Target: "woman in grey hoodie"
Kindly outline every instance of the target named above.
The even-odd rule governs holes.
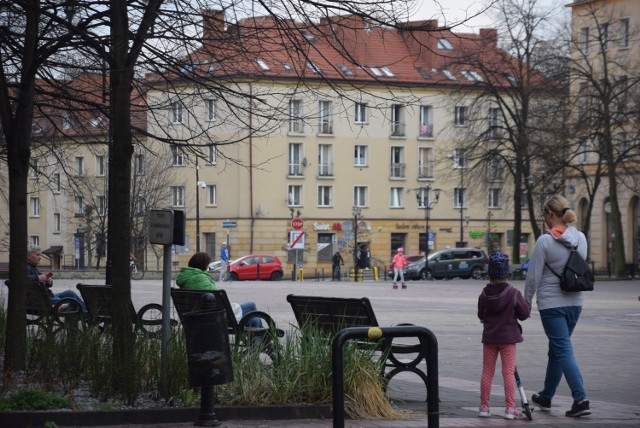
[[[579,417],[591,414],[580,369],[575,357],[571,340],[571,336],[580,316],[584,298],[582,292],[565,292],[560,288],[559,279],[551,270],[561,273],[569,256],[570,248],[576,248],[584,259],[587,255],[587,242],[584,234],[568,224],[576,222],[576,213],[569,208],[568,200],[559,195],[555,195],[546,202],[543,209],[543,217],[549,232],[542,235],[537,240],[533,254],[530,258],[525,288],[525,300],[531,308],[534,293],[537,297],[536,301],[543,327],[548,338],[549,342],[547,367],[543,390],[532,396],[532,402],[543,411],[550,411],[552,399],[563,375],[569,385],[574,401],[571,409],[565,413],[569,417]]]

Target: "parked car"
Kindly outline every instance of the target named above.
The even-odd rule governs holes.
[[[424,258],[424,254],[416,254],[412,255],[409,255],[405,256],[409,265],[418,261],[419,261]],[[394,273],[394,270],[391,264],[388,270],[388,276],[393,277]]]
[[[282,264],[278,257],[274,255],[262,254],[251,254],[239,258],[231,262],[229,268],[228,278],[233,281],[240,280],[267,280],[278,281],[283,278],[283,273]],[[217,266],[214,271],[219,274],[221,266]]]
[[[484,251],[476,248],[455,248],[442,250],[430,255],[428,266],[424,259],[407,266],[404,273],[406,279],[428,279],[451,278],[455,277],[481,279],[487,270],[488,264],[488,257]]]

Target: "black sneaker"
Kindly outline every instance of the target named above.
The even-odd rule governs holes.
[[[571,410],[567,411],[566,414],[567,417],[580,417],[590,415],[591,413],[589,405],[589,400],[584,400],[581,402],[574,401]]]
[[[539,394],[533,394],[531,398],[531,401],[542,411],[548,412],[551,411],[551,400],[546,398],[541,397]]]

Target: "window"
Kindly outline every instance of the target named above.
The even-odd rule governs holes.
[[[483,81],[483,79],[481,75],[477,72],[472,70],[461,70],[461,73],[467,80],[472,81]]]
[[[207,160],[208,164],[213,165],[217,164],[217,150],[216,146],[212,145],[209,145],[208,147]]]
[[[30,216],[33,217],[39,217],[40,215],[40,198],[38,197],[31,197],[30,200]]]
[[[86,173],[85,168],[84,157],[75,157],[76,172],[76,176],[81,177],[85,176]]]
[[[59,213],[54,213],[53,216],[53,233],[60,233],[61,231],[61,214]]]
[[[589,90],[587,82],[582,82],[579,84],[578,97],[578,116],[577,120],[579,125],[587,125],[589,122]]]
[[[53,192],[57,194],[61,192],[61,174],[58,172],[54,172],[53,175],[52,179],[53,183]]]
[[[602,23],[600,27],[600,33],[602,50],[606,52],[607,50],[608,52],[609,36],[609,24],[607,23]]]
[[[581,27],[580,32],[579,47],[582,52],[583,56],[589,53],[589,46],[590,42],[589,37],[589,28],[587,27]]]
[[[419,188],[417,197],[418,203],[418,207],[423,209],[429,207],[432,201],[433,200],[429,197],[434,195],[433,192],[427,192],[427,188]],[[436,197],[436,201],[437,203],[437,199]]]
[[[617,150],[619,154],[619,158],[622,160],[626,160],[630,158],[630,145],[628,135],[626,132],[621,132],[616,136],[617,146]]]
[[[368,203],[368,187],[364,186],[354,186],[354,194],[353,205],[357,207],[367,207]]]
[[[584,138],[579,141],[578,146],[578,154],[577,159],[578,163],[584,164],[587,163],[588,159],[588,143],[586,138]]]
[[[434,161],[433,148],[423,148],[419,148],[418,155],[418,172],[419,178],[433,178]]]
[[[454,112],[454,125],[464,127],[462,126],[467,126],[467,107],[465,106],[456,106]]]
[[[142,196],[138,196],[135,207],[136,213],[141,216],[145,215],[146,211],[146,205],[145,200]]]
[[[213,184],[209,185],[208,184],[205,191],[206,193],[206,204],[209,205],[217,205],[217,185]]]
[[[630,38],[630,20],[627,18],[620,20],[619,25],[620,30],[619,39],[619,48],[624,49],[629,48]]]
[[[389,204],[391,208],[402,208],[404,203],[403,199],[404,195],[404,188],[400,187],[391,187],[390,190],[390,197]]]
[[[182,103],[180,102],[174,102],[171,106],[171,122],[175,124],[180,123],[184,123],[184,107]]]
[[[172,165],[175,166],[183,166],[186,164],[185,159],[184,153],[181,147],[174,145],[172,147],[171,145],[172,157]]]
[[[263,59],[257,59],[256,61],[257,63],[263,71],[269,71],[270,69],[269,67]]]
[[[39,237],[38,235],[30,235],[29,238],[29,244],[37,246],[40,246],[40,242]]]
[[[439,38],[437,44],[437,48],[441,50],[452,50],[453,48],[451,44],[448,40],[444,38]]]
[[[326,177],[333,176],[332,148],[332,145],[324,144],[320,144],[318,147],[318,175],[321,177]]]
[[[304,131],[302,116],[302,105],[300,100],[289,100],[289,132],[294,133],[303,133]]]
[[[302,185],[288,185],[288,206],[302,206]]]
[[[355,123],[366,123],[367,121],[367,105],[363,103],[355,103],[355,114],[354,119]]]
[[[489,123],[488,138],[499,138],[501,134],[499,127],[499,118],[500,112],[499,108],[490,108],[489,113],[489,120],[488,118]]]
[[[98,215],[104,215],[106,212],[106,197],[101,195],[97,197],[96,205]]]
[[[303,167],[304,169],[302,154],[302,143],[289,143],[289,155],[288,176],[303,176]]]
[[[184,186],[171,186],[171,195],[172,199],[171,202],[172,206],[177,207],[184,207],[185,205],[185,190]]]
[[[134,168],[135,174],[139,176],[144,175],[145,171],[144,170],[144,155],[142,154],[137,154],[135,157],[135,164]]]
[[[443,69],[442,72],[448,79],[454,81],[458,79],[449,71],[449,70]]]
[[[334,253],[334,246],[337,242],[334,243],[334,239],[336,235],[332,233],[317,233],[317,261],[331,261]]]
[[[332,125],[332,120],[331,116],[332,102],[330,101],[319,101],[319,134],[333,134]]]
[[[368,157],[367,155],[368,151],[368,147],[365,145],[355,145],[354,150],[354,166],[367,166],[368,164]]]
[[[307,61],[307,67],[313,71],[313,73],[319,74],[321,73],[321,69],[313,62],[311,61]]]
[[[106,172],[106,167],[105,156],[101,155],[97,155],[96,158],[96,176],[104,176]]]
[[[465,192],[466,194],[465,188],[456,187],[455,189],[454,187],[454,208],[464,208],[465,200]]]
[[[488,193],[488,208],[500,208],[500,202],[501,204],[500,196],[501,192],[499,188],[489,188]]]
[[[64,111],[62,116],[63,126],[63,130],[67,130],[71,128],[77,124],[77,120],[72,112],[68,111]]]
[[[39,159],[33,157],[30,161],[29,178],[30,178],[34,179],[38,177],[39,173]]]
[[[404,106],[399,104],[395,104],[391,106],[391,136],[405,136],[405,117]]]
[[[206,110],[207,120],[210,121],[215,121],[216,119],[216,101],[212,99],[208,100],[206,100]]]
[[[84,204],[84,200],[83,196],[75,196],[74,199],[75,202],[74,213],[76,217],[80,217],[84,216],[85,210]]]
[[[458,148],[454,150],[453,162],[454,160],[454,168],[458,169],[461,168],[467,168],[468,166],[468,157],[465,149]]]
[[[419,137],[424,138],[433,138],[433,110],[431,106],[421,106],[420,109]]]
[[[385,67],[381,67],[382,72],[387,76],[385,77],[391,77],[389,78],[396,77],[396,76],[388,67],[384,66]]]
[[[405,168],[406,164],[404,162],[404,147],[395,147],[391,147],[391,151],[390,156],[391,157],[390,174],[391,178],[405,178]]]
[[[318,186],[318,207],[332,207],[332,186]]]

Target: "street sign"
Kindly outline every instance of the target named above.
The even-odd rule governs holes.
[[[174,214],[172,210],[157,210],[151,209],[149,218],[150,222],[149,233],[149,242],[153,244],[169,245],[173,243]]]
[[[300,231],[291,231],[290,234],[290,249],[304,249],[304,242],[305,244],[304,236],[304,232]]]
[[[301,230],[304,226],[304,220],[298,217],[291,220],[291,227],[295,230]]]
[[[237,223],[234,221],[223,221],[222,226],[224,228],[235,228],[237,227]]]

